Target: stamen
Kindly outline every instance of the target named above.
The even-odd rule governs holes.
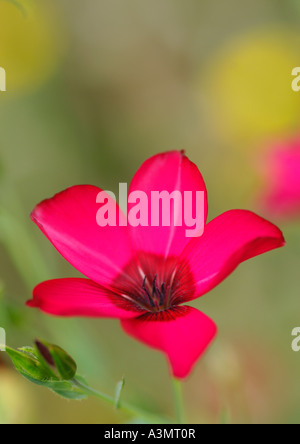
[[[166,294],[165,289],[165,283],[163,283],[161,287],[160,298],[160,305],[164,305],[162,304],[164,303]]]
[[[152,286],[152,290],[154,296],[156,293],[157,288],[156,287],[157,274],[156,273]]]
[[[145,276],[143,281],[143,285],[142,288],[146,294],[149,300],[151,306],[154,307],[155,307],[154,301],[153,300],[147,288],[146,287],[146,283],[147,277]]]
[[[152,308],[156,308],[157,311],[159,311],[165,307],[166,303],[166,287],[165,283],[162,284],[160,288],[159,287],[157,281],[157,274],[156,274],[152,283],[152,295],[150,292],[149,286],[146,285],[147,280],[147,276],[144,276],[142,288],[147,302],[149,302]]]
[[[164,301],[164,300],[163,296],[156,283],[157,281],[157,275],[156,273],[153,283],[152,288],[153,292],[153,296],[158,296],[159,298],[158,308],[163,305]],[[156,298],[155,301],[157,304]]]

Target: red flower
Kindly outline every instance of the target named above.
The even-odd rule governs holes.
[[[89,279],[64,279],[48,281],[40,284],[33,290],[33,300],[28,302],[29,307],[37,307],[51,315],[120,318],[123,329],[130,335],[148,345],[165,353],[169,360],[175,377],[183,378],[188,375],[197,360],[215,337],[217,329],[213,321],[195,308],[183,305],[207,293],[223,281],[242,262],[255,256],[283,246],[285,242],[281,231],[269,222],[248,211],[236,210],[225,213],[206,225],[204,235],[190,239],[186,237],[186,227],[126,227],[125,216],[121,216],[118,226],[99,227],[96,223],[96,197],[101,190],[92,186],[75,186],[36,206],[32,214],[32,219],[67,261]],[[205,191],[205,211],[207,215],[207,197],[205,184],[197,167],[181,152],[170,152],[155,156],[144,163],[134,177],[129,191],[142,190],[149,196],[152,191]],[[113,199],[109,198],[109,205],[115,205]]]
[[[263,175],[266,185],[265,193],[261,197],[261,202],[264,209],[271,215],[275,217],[287,218],[300,217],[300,137],[291,141],[279,144],[269,151],[263,160]]]

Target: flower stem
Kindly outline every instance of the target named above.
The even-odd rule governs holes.
[[[174,403],[176,416],[176,420],[178,424],[184,424],[184,409],[183,396],[182,385],[181,381],[175,378],[172,378],[173,387],[174,399]]]
[[[120,402],[118,408],[120,410],[135,417],[142,418],[148,423],[158,424],[165,423],[170,423],[166,418],[159,417],[141,409],[140,408],[125,402]],[[88,396],[93,396],[103,401],[104,401],[113,406],[116,407],[115,399],[112,397],[89,387],[78,381],[77,379],[72,380],[73,384],[77,386],[78,388]]]

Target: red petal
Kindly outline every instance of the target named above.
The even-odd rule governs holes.
[[[237,268],[239,264],[246,260],[285,245],[285,241],[282,233],[276,226],[264,219],[249,211],[239,210],[233,210],[219,216],[207,225],[204,234],[201,238],[193,238],[182,254],[182,258],[188,262],[195,281],[196,289],[195,298],[207,293],[215,287]],[[185,302],[191,299],[184,299]]]
[[[69,279],[62,279],[46,281],[38,285],[33,292],[33,300],[26,303],[30,307],[38,308],[42,311],[52,315],[69,317],[73,316],[82,317],[104,317],[125,319],[135,317],[141,314],[141,311],[136,308],[136,306],[129,301],[116,296],[112,293],[108,292],[92,281],[86,279],[74,278]]]
[[[206,222],[207,212],[207,193],[205,183],[198,169],[182,152],[176,151],[157,155],[147,160],[136,173],[131,183],[129,193],[137,191],[143,191],[148,196],[148,211],[150,220],[151,208],[151,192],[160,191],[158,192],[166,191],[171,194],[174,191],[181,191],[184,200],[184,191],[188,191],[193,192],[193,213],[195,216],[195,207],[196,191],[204,192],[204,206],[201,207],[201,214],[204,210],[204,223]],[[159,227],[151,226],[151,219],[148,226],[144,227],[131,227],[129,228],[132,243],[136,251],[143,251],[147,253],[152,253],[166,257],[179,255],[190,240],[186,235],[186,230],[191,228],[185,224],[184,216],[182,226],[178,227],[174,226],[174,209],[172,206],[171,211],[171,226],[162,226],[162,218],[160,217]]]
[[[156,314],[148,314],[132,320],[122,320],[122,326],[129,335],[151,347],[161,351],[166,354],[171,365],[173,375],[178,378],[184,378],[188,376],[197,361],[205,351],[212,341],[216,334],[217,328],[213,321],[201,312],[193,308],[184,306]]]
[[[94,281],[106,286],[121,272],[123,268],[131,259],[131,251],[126,227],[115,227],[111,226],[101,227],[97,225],[96,216],[100,206],[96,202],[97,196],[101,190],[92,186],[75,186],[64,191],[38,205],[32,213],[32,219],[39,227],[65,259],[86,276]],[[109,203],[112,207],[117,204],[108,196]]]

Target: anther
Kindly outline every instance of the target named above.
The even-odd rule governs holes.
[[[160,305],[163,305],[165,298],[166,294],[165,287],[165,283],[163,283],[161,287],[160,298]]]

